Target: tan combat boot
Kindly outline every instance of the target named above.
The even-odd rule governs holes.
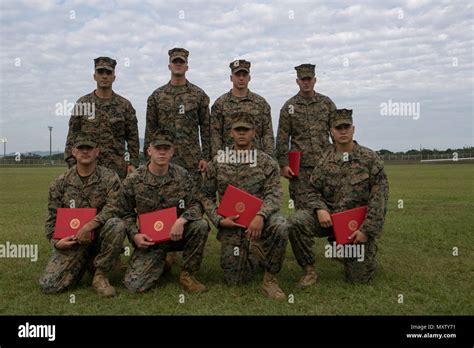
[[[314,265],[310,264],[309,264],[304,267],[304,269],[305,273],[301,279],[299,281],[296,286],[301,289],[306,288],[316,283],[317,277],[316,271]]]
[[[179,279],[180,284],[184,290],[190,293],[197,293],[202,292],[206,290],[206,287],[196,279],[193,275],[186,271],[181,271]]]
[[[116,295],[115,288],[110,284],[108,279],[105,273],[98,269],[97,269],[94,276],[92,284],[93,287],[100,296],[107,297],[112,297]]]
[[[266,271],[264,275],[263,285],[262,287],[264,294],[268,297],[272,299],[278,300],[282,300],[286,299],[286,295],[279,286],[276,277],[270,273]]]

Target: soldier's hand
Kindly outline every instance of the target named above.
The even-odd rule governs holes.
[[[128,165],[127,168],[127,174],[133,173],[136,169],[134,165]]]
[[[203,160],[200,160],[198,166],[200,172],[204,172],[206,170],[207,166],[207,161]]]
[[[353,244],[358,244],[365,243],[368,241],[368,237],[362,232],[358,230],[355,231],[355,232],[351,234],[348,238],[349,240],[353,240]]]
[[[290,179],[294,176],[294,172],[292,170],[289,166],[282,166],[280,170],[280,175],[285,177],[289,179]]]
[[[178,241],[182,239],[183,236],[184,226],[187,221],[185,219],[181,218],[178,218],[171,228],[170,235],[170,239],[174,241]]]
[[[138,233],[133,236],[133,240],[137,247],[140,248],[147,248],[150,246],[155,244],[156,243],[152,242],[152,239],[145,234],[142,234]]]
[[[260,238],[262,230],[264,226],[264,217],[260,215],[256,215],[251,222],[246,232],[247,238],[248,239],[252,241],[258,241]]]
[[[224,228],[245,228],[245,226],[239,224],[234,221],[239,218],[239,215],[235,215],[237,216],[230,216],[221,220],[220,221],[220,226]]]
[[[87,224],[83,226],[76,235],[78,243],[82,245],[89,244],[91,243],[91,237],[92,229],[88,228]]]
[[[318,211],[317,209],[317,217],[320,224],[323,228],[328,228],[332,226],[332,221],[329,212],[323,209],[319,209]]]
[[[60,239],[54,244],[55,248],[61,250],[65,250],[70,248],[75,244],[77,243],[77,240],[75,236],[71,236]]]
[[[81,244],[90,244],[92,240],[91,239],[91,235],[92,231],[100,226],[100,224],[93,220],[92,220],[87,223],[80,229],[76,235],[78,243]]]

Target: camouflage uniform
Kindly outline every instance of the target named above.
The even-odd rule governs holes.
[[[245,238],[245,229],[226,229],[218,225],[223,218],[216,213],[216,191],[221,198],[229,184],[239,188],[263,200],[263,205],[258,213],[265,218],[264,226],[260,240],[252,243],[258,243],[265,256],[265,261],[262,266],[271,274],[276,274],[280,271],[284,258],[288,236],[286,219],[278,213],[281,204],[282,192],[279,177],[279,171],[277,162],[263,151],[257,149],[257,164],[254,168],[247,163],[226,163],[220,160],[218,155],[210,162],[205,172],[202,190],[203,195],[202,203],[210,220],[218,229],[217,239],[221,242],[221,256],[220,263],[224,273],[224,280],[227,285],[237,285],[247,282],[257,270],[258,261],[249,251],[249,241]]]
[[[97,216],[93,219],[102,226],[95,231],[95,238],[90,245],[83,245],[75,244],[71,248],[64,250],[53,248],[53,253],[40,280],[40,286],[45,293],[57,293],[67,289],[79,282],[89,263],[92,259],[94,267],[106,273],[112,269],[120,256],[122,245],[125,235],[125,226],[121,219],[116,217],[118,212],[115,207],[121,190],[121,182],[116,173],[107,168],[98,166],[84,184],[76,170],[75,165],[55,180],[49,188],[48,215],[45,227],[47,239],[54,245],[53,237],[57,208],[97,208]]]
[[[287,101],[281,108],[276,143],[276,154],[280,167],[288,166],[288,152],[293,151],[302,152],[299,176],[289,180],[289,190],[291,199],[294,201],[296,209],[303,209],[306,205],[306,197],[308,193],[310,176],[317,162],[330,144],[329,140],[330,116],[337,108],[329,97],[316,92],[313,97],[307,98],[303,97],[298,93]],[[297,71],[298,78],[310,77],[314,77],[314,65],[308,64],[304,64],[295,68]],[[288,145],[291,141],[291,149]]]
[[[368,236],[368,241],[365,245],[364,261],[360,262],[354,258],[344,258],[346,280],[350,282],[366,283],[372,280],[376,265],[375,257],[377,250],[376,238],[380,237],[382,230],[388,202],[388,182],[384,171],[383,162],[374,151],[359,145],[354,140],[354,147],[346,159],[337,153],[335,145],[331,147],[318,162],[311,176],[310,183],[311,189],[308,193],[306,210],[297,210],[289,219],[290,230],[289,235],[293,251],[298,263],[302,267],[314,264],[315,258],[312,248],[314,244],[313,237],[320,237],[333,236],[332,228],[321,228],[315,212],[320,209],[327,210],[330,214],[363,206],[368,204],[368,210],[366,218],[359,230]]]
[[[135,110],[132,105],[128,100],[113,92],[111,98],[107,99],[97,97],[94,91],[78,99],[75,105],[81,105],[81,103],[95,104],[95,116],[88,115],[74,109],[69,121],[69,129],[67,137],[64,158],[70,168],[76,162],[72,154],[72,144],[77,133],[81,131],[91,135],[97,141],[100,152],[97,163],[113,170],[118,174],[121,179],[125,178],[127,174],[127,167],[129,164],[138,167],[139,163],[139,143],[137,121]],[[109,66],[114,68],[116,64],[115,60],[105,57],[100,57],[95,60],[96,69]],[[129,155],[129,161],[126,160],[126,150]],[[125,147],[125,141],[127,144],[127,150]]]
[[[188,172],[183,168],[174,164],[170,164],[168,174],[162,177],[156,176],[149,171],[146,165],[140,166],[138,170],[127,177],[123,184],[123,193],[120,201],[120,205],[127,228],[128,238],[132,241],[135,234],[139,233],[137,225],[137,215],[176,206],[178,217],[182,217],[189,221],[184,226],[183,238],[179,241],[168,241],[156,244],[147,248],[135,248],[125,275],[124,285],[133,292],[143,292],[153,287],[162,275],[167,251],[183,251],[183,262],[182,269],[192,274],[198,271],[202,261],[204,249],[209,230],[209,224],[202,217],[200,205],[196,198],[197,194],[195,185]]]
[[[216,155],[218,151],[226,147],[231,148],[233,145],[233,141],[230,135],[232,124],[237,114],[243,112],[250,113],[253,118],[256,134],[253,144],[254,147],[262,150],[271,156],[274,156],[274,139],[270,106],[264,98],[257,94],[249,91],[247,96],[243,97],[237,97],[232,95],[232,90],[217,98],[211,109],[211,139],[212,156]],[[229,64],[233,73],[242,70],[250,71],[250,62],[243,60],[238,60]]]
[[[199,160],[210,161],[210,129],[209,98],[201,88],[189,82],[182,86],[173,86],[170,82],[155,90],[148,99],[147,104],[146,125],[144,147],[145,154],[153,134],[160,129],[166,129],[175,134],[174,148],[175,150],[172,162],[185,168],[197,183],[201,181],[201,175],[197,168]],[[187,60],[188,52],[183,49],[174,49],[169,51],[170,60],[178,57]],[[201,137],[202,151],[199,140],[199,133]]]

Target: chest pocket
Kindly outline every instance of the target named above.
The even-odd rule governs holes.
[[[296,132],[299,130],[305,131],[307,127],[307,121],[305,106],[301,104],[295,103],[293,105],[292,103],[293,108],[292,110],[289,106],[288,111],[293,125],[292,129]],[[290,112],[293,111],[293,113]]]
[[[125,133],[125,123],[123,117],[113,117],[109,119],[109,121],[110,129],[113,135],[121,139],[124,137]]]
[[[197,101],[193,99],[194,100],[186,100],[181,103],[181,105],[179,105],[180,111],[179,115],[181,116],[185,116],[185,122],[187,122],[188,123],[184,125],[189,128],[189,126],[196,127],[197,127],[199,123],[198,117],[198,105]]]
[[[159,209],[160,203],[160,199],[159,192],[152,191],[148,191],[149,193],[143,193],[145,192],[137,193],[135,199],[137,207],[137,210],[138,214],[141,214],[153,211]],[[153,192],[153,196],[151,193],[149,192]]]
[[[96,185],[92,185],[94,186],[89,187],[84,191],[84,195],[85,199],[91,207],[95,207],[101,210],[106,203],[107,197],[107,191],[105,187],[99,187]]]
[[[359,173],[361,174],[357,174],[350,179],[350,183],[352,187],[351,191],[354,196],[353,198],[356,200],[364,199],[363,200],[369,199],[368,198],[370,192],[369,173]]]
[[[81,118],[81,131],[85,132],[89,134],[94,134],[99,131],[99,126],[100,128],[101,123],[99,120],[100,115],[99,117],[97,114],[94,118],[84,117]]]
[[[252,194],[261,193],[263,192],[263,189],[266,177],[265,176],[261,171],[253,173],[249,173],[249,176],[245,179],[244,184],[244,190],[245,190]]]
[[[172,119],[173,113],[173,109],[171,105],[172,104],[166,103],[161,102],[157,104],[157,109],[158,115],[157,115],[159,123],[169,123]]]

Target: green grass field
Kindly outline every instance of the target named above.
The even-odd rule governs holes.
[[[118,287],[118,296],[111,299],[100,299],[90,287],[91,277],[88,273],[77,288],[59,295],[42,295],[38,285],[38,279],[44,268],[51,251],[44,235],[44,222],[46,215],[48,184],[65,168],[0,168],[0,243],[39,244],[39,258],[36,263],[26,259],[0,258],[0,314],[5,315],[259,315],[474,315],[473,281],[474,277],[473,190],[474,164],[417,165],[386,165],[390,186],[390,204],[384,232],[379,243],[379,267],[373,285],[351,285],[344,283],[343,264],[323,257],[325,239],[318,239],[316,247],[319,282],[311,289],[300,291],[293,286],[302,274],[289,247],[283,269],[279,277],[280,285],[286,293],[294,295],[294,303],[270,301],[261,294],[262,272],[249,284],[238,288],[228,288],[222,283],[219,262],[219,246],[214,229],[210,234],[199,278],[208,286],[209,291],[203,294],[191,295],[185,294],[184,303],[179,303],[181,291],[177,281],[178,269],[174,268],[171,274],[162,279],[158,287],[148,293],[136,295],[128,293],[121,283],[123,274],[116,270],[111,277],[112,283]],[[292,213],[284,204],[283,213],[287,215]],[[459,256],[453,256],[454,247],[458,248]],[[398,208],[399,199],[403,200],[403,209]],[[69,303],[72,293],[75,297],[75,303]],[[399,295],[403,295],[403,303],[399,303]],[[285,180],[284,189],[288,200]]]

